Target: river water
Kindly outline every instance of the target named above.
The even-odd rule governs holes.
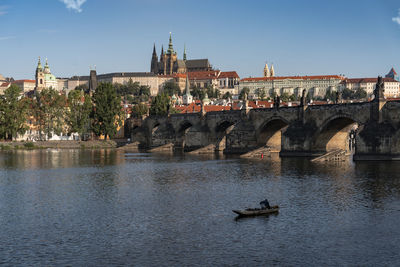
[[[329,164],[315,164],[306,159],[281,159],[247,160],[217,156],[200,156],[130,153],[112,150],[35,150],[35,151],[0,152],[0,265],[11,266],[29,265],[34,266],[103,266],[118,265],[151,266],[219,266],[223,265],[250,266],[322,266],[345,265],[382,266],[400,266],[400,164],[396,162],[345,162]],[[232,209],[255,207],[267,197],[272,205],[277,204],[281,207],[279,214],[266,217],[236,219]]]

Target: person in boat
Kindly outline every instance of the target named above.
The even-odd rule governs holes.
[[[264,200],[259,203],[261,205],[261,209],[269,209],[271,208],[269,203],[267,199]]]

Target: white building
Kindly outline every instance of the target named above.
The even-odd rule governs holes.
[[[365,90],[368,96],[372,95],[375,88],[376,88],[377,78],[350,78],[352,79],[347,79],[343,80],[340,84],[340,89],[343,90],[346,88],[355,91],[358,89],[362,89]],[[383,78],[384,86],[384,93],[385,97],[391,97],[395,98],[400,97],[400,82],[399,82],[392,78]]]
[[[245,78],[240,81],[239,88],[239,93],[244,88],[249,88],[249,98],[253,99],[257,97],[257,89],[264,89],[267,98],[274,94],[279,95],[286,93],[290,95],[294,94],[295,95],[300,96],[304,89],[314,97],[324,97],[328,91],[337,91],[338,88],[341,81],[345,79],[343,76],[333,75],[320,75],[318,76],[292,76],[270,77],[265,77]]]

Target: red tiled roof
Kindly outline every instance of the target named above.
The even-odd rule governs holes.
[[[267,77],[258,77],[250,78],[252,77],[242,79],[241,81],[243,82],[246,81],[263,81],[282,80],[288,79],[299,80],[314,80],[333,79],[339,79],[343,80],[344,78],[343,76],[335,75],[319,75],[317,76],[287,76]]]
[[[220,76],[219,74],[218,78],[239,78],[238,73],[237,75],[236,71],[230,71],[228,72],[220,72]]]
[[[218,78],[220,71],[196,71],[194,72],[188,72],[189,78],[191,80],[197,79],[201,80],[214,79]]]
[[[175,106],[175,109],[181,113],[190,113],[201,112],[201,105],[199,105],[195,103],[192,103],[186,106]],[[218,111],[231,110],[231,106],[227,106],[211,105],[206,105],[205,107],[204,105],[205,112]]]
[[[35,80],[31,80],[26,79],[22,80],[17,80],[12,83],[25,83],[23,82],[30,83],[36,83],[36,81]]]
[[[10,85],[10,83],[8,82],[4,82],[0,84],[0,87],[9,87]]]

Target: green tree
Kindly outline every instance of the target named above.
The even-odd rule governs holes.
[[[336,97],[336,92],[332,90],[327,90],[327,91],[325,95],[324,100],[326,100],[335,101]]]
[[[175,94],[180,95],[181,95],[181,91],[179,85],[174,81],[169,81],[164,84],[163,91],[165,93],[169,96],[171,96]]]
[[[35,93],[33,101],[33,114],[39,131],[40,139],[44,138],[43,137],[43,132],[45,135],[45,139],[50,138],[54,133],[60,135],[64,128],[65,124],[65,115],[66,99],[65,95],[61,95],[55,90],[51,88],[47,89],[47,88]]]
[[[244,100],[244,96],[247,95],[247,99],[250,91],[251,90],[247,87],[244,87],[241,91],[239,95],[239,99]]]
[[[347,88],[345,88],[342,92],[342,98],[345,99],[352,99],[353,95],[353,91]]]
[[[280,100],[282,100],[284,102],[288,102],[290,99],[290,97],[288,93],[286,92],[282,93],[282,95],[280,96]]]
[[[230,92],[226,92],[222,97],[224,99],[232,99],[232,96]]]
[[[84,84],[76,86],[74,90],[80,90],[86,92],[88,92],[89,89],[87,84]]]
[[[221,95],[221,91],[219,89],[215,89],[214,93],[214,97],[218,99],[220,99]]]
[[[90,116],[93,109],[92,101],[90,96],[81,91],[77,90],[72,90],[68,95],[68,110],[66,113],[66,121],[69,127],[69,133],[77,132],[81,138],[87,133],[89,132],[90,128]]]
[[[193,88],[192,89],[191,93],[193,97],[200,100],[204,99],[205,93],[205,91],[200,88],[196,86]]]
[[[146,115],[148,111],[148,107],[147,105],[143,103],[139,103],[139,104],[134,105],[132,109],[132,114],[136,116],[139,116]]]
[[[353,95],[353,99],[366,99],[367,97],[367,93],[364,89],[360,88],[359,87]]]
[[[27,107],[28,107],[26,99],[22,97],[22,90],[18,86],[13,84],[5,90],[4,95],[1,96],[0,101],[0,137],[7,139],[11,139],[15,137],[19,134],[24,134],[28,128],[26,124],[27,114]]]
[[[256,92],[258,99],[263,100],[265,99],[266,95],[266,93],[264,89],[262,88],[258,88],[256,91]]]
[[[99,136],[104,135],[105,139],[114,137],[117,131],[117,128],[122,125],[123,117],[123,113],[121,105],[121,97],[119,96],[111,83],[100,83],[97,88],[93,96],[94,109],[93,118],[93,122],[92,127],[95,134]]]
[[[159,94],[152,99],[151,107],[150,108],[150,115],[159,115],[163,116],[167,115],[170,108],[170,100],[168,95],[164,93],[160,94]]]

